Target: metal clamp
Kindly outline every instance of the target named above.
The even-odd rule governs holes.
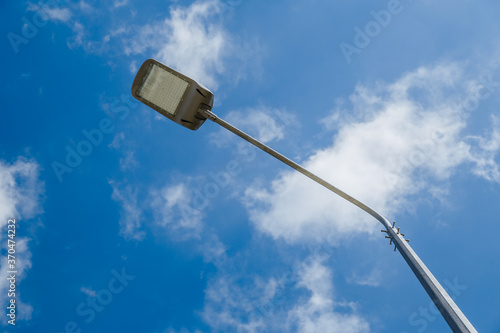
[[[393,245],[393,243],[394,237],[389,235],[392,234],[388,231],[390,230],[383,230],[382,228],[381,232],[385,233],[388,235],[384,237],[390,239],[390,241],[389,245]],[[395,229],[396,235],[401,235],[406,242],[407,242],[411,241],[408,239],[404,239],[405,234],[400,232],[400,226],[399,228],[398,226],[396,231]],[[394,243],[394,251],[398,250],[397,249],[397,246],[395,241]],[[393,229],[397,228],[395,226],[396,222],[394,221],[393,222],[392,227]]]

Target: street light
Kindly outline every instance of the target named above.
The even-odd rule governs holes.
[[[449,295],[409,245],[409,240],[405,239],[399,228],[395,228],[395,222],[391,223],[379,213],[304,168],[291,160],[221,119],[211,112],[214,98],[213,93],[195,81],[153,59],[148,59],[140,68],[133,83],[132,94],[135,98],[172,120],[195,131],[208,119],[220,125],[328,189],[360,208],[378,220],[384,226],[385,230],[380,230],[388,235],[384,236],[390,239],[390,244],[395,246],[394,250],[398,249],[401,254],[440,312],[454,333],[468,333],[477,332]]]

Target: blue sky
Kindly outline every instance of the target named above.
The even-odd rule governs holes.
[[[500,209],[500,47],[498,14],[500,6],[496,1],[316,1],[312,0],[268,1],[228,0],[171,1],[53,1],[0,3],[1,29],[2,120],[0,124],[0,222],[1,229],[0,298],[3,309],[0,332],[135,332],[170,333],[229,332],[388,332],[401,333],[450,331],[402,257],[389,246],[376,220],[209,121],[195,133],[177,125],[131,98],[130,88],[137,69],[147,58],[155,58],[197,80],[215,93],[214,112],[395,221],[411,241],[412,246],[479,332],[500,332],[499,294],[500,248],[497,244]],[[9,218],[16,218],[16,326],[7,323],[7,226]]]

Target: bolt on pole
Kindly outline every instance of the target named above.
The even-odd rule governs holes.
[[[296,170],[365,211],[379,221],[384,226],[387,236],[399,251],[442,315],[454,333],[477,333],[477,331],[441,285],[410,246],[407,239],[399,232],[399,228],[395,229],[395,223],[391,225],[385,217],[361,202],[327,182],[278,152],[223,120],[210,111],[203,109],[203,115],[207,118],[235,134]]]

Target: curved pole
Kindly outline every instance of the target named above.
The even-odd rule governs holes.
[[[381,230],[389,235],[385,238],[388,238],[395,244],[395,249],[397,248],[420,282],[454,333],[466,333],[477,332],[449,295],[409,245],[408,242],[398,230],[383,216],[363,203],[317,176],[293,161],[223,120],[210,111],[206,110],[202,110],[204,116],[214,122],[237,135],[306,176],[365,211],[379,221],[383,225],[386,230]]]

